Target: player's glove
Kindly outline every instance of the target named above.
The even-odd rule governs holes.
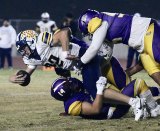
[[[97,90],[97,94],[102,95],[103,93],[103,91],[107,82],[107,79],[106,78],[101,76],[100,78],[99,76],[99,79],[96,83]]]
[[[73,65],[73,69],[75,73],[76,74],[80,75],[81,73],[82,67],[83,69],[83,64],[81,60],[74,60]]]
[[[65,69],[59,68],[55,68],[55,70],[56,74],[64,77],[71,77],[71,75],[70,71]]]

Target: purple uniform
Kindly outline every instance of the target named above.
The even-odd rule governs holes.
[[[92,105],[93,101],[90,95],[86,93],[82,92],[80,92],[75,94],[71,97],[71,98],[64,102],[64,106],[65,110],[66,113],[72,115],[78,115],[84,118],[91,119],[107,119],[109,107],[110,107],[108,103],[108,105],[106,104],[104,104],[100,114],[96,115],[89,116],[83,115],[81,113],[81,108],[82,104],[84,101],[87,102],[91,103]]]
[[[93,34],[92,41],[89,48],[88,49],[85,54],[81,57],[81,61],[85,64],[89,62],[97,53],[97,52],[105,41],[112,44],[121,43],[125,44],[135,49],[140,53],[144,51],[144,37],[149,26],[152,18],[148,18],[135,16],[124,14],[118,13],[100,12],[93,10],[88,10],[82,14],[79,18],[79,27],[81,31],[85,34]]]
[[[117,43],[121,42],[125,44],[129,43],[128,42],[131,30],[131,25],[133,16],[116,13],[101,13],[102,17],[103,22],[104,21],[107,21],[108,23],[108,29],[106,37],[107,40],[113,42],[119,42]]]
[[[131,106],[125,105],[119,105],[115,106],[110,104],[103,104],[100,114],[96,115],[92,115],[86,116],[88,115],[82,115],[81,112],[82,108],[82,104],[83,102],[87,102],[92,104],[93,102],[93,101],[92,97],[88,94],[81,91],[77,93],[76,93],[69,98],[68,100],[64,101],[64,108],[66,113],[70,115],[76,116],[80,116],[84,118],[91,119],[117,119],[123,117],[128,111],[130,107]],[[143,80],[136,79],[131,82],[125,87],[123,89],[121,93],[128,96],[133,97],[134,97],[138,94],[136,93],[135,93],[137,89],[137,84],[138,86],[140,81],[143,82]],[[153,93],[154,92],[157,91],[157,87],[153,87],[155,88],[151,88]],[[156,96],[160,94],[160,93],[158,94],[153,94]],[[143,87],[138,87],[141,88]]]

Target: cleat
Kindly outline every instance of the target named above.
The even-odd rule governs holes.
[[[136,97],[135,100],[134,104],[132,105],[133,111],[134,109],[135,121],[138,121],[142,116],[143,118],[144,112],[144,111],[146,104],[146,100],[147,99],[143,98]]]
[[[151,117],[158,117],[156,116],[160,115],[160,105],[157,105],[155,109],[153,109],[150,111]]]
[[[143,114],[143,119],[146,119],[150,117],[151,116],[150,113],[149,109],[145,108],[144,107]]]

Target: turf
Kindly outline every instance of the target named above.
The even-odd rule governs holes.
[[[160,117],[153,119],[149,119],[137,122],[136,123],[130,113],[124,118],[117,120],[86,120],[79,117],[63,116],[59,116],[59,113],[63,112],[63,103],[54,100],[50,95],[50,87],[52,82],[57,76],[52,72],[46,72],[38,70],[33,74],[31,82],[28,87],[22,87],[15,84],[9,83],[8,79],[10,75],[16,72],[16,70],[8,71],[3,69],[0,73],[0,131],[4,130],[11,131],[59,131],[64,130],[69,131],[74,130],[99,131],[118,131],[118,130],[122,131],[126,130],[135,131],[149,130],[156,131],[160,131]],[[136,77],[145,79],[150,86],[155,86],[156,84],[149,78],[145,72],[141,72],[134,76],[134,78]]]

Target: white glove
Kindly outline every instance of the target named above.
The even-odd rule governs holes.
[[[102,95],[103,93],[103,91],[107,82],[107,79],[106,78],[101,76],[100,78],[99,76],[99,79],[96,83],[97,90],[97,94]]]

